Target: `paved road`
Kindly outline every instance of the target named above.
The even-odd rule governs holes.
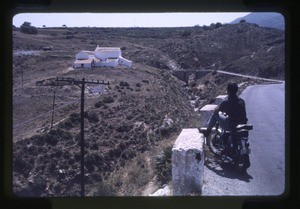
[[[233,168],[229,165],[223,164],[217,159],[208,158],[204,171],[204,178],[203,195],[211,196],[226,195],[240,195],[245,196],[268,195],[279,195],[283,193],[285,188],[285,111],[284,96],[285,98],[284,82],[280,84],[249,86],[243,93],[241,97],[245,99],[246,103],[246,108],[249,121],[248,122],[254,125],[254,129],[250,133],[250,141],[252,152],[250,156],[251,166],[245,175],[234,172]]]

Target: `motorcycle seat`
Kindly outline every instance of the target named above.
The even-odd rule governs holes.
[[[253,125],[251,124],[240,124],[236,126],[236,131],[241,131],[248,130],[248,131],[253,129]]]

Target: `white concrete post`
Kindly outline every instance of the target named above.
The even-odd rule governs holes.
[[[210,119],[214,111],[218,106],[219,105],[213,104],[208,104],[210,105],[206,105],[200,109],[200,127],[207,127]]]
[[[228,95],[220,95],[216,97],[214,104],[219,105],[225,100],[227,99]]]
[[[172,169],[173,191],[173,196],[200,195],[202,190],[203,183],[204,161],[204,154],[203,150],[204,138],[203,134],[199,133],[198,128],[193,128],[189,129],[183,129],[182,131],[176,140],[174,145],[172,149]]]

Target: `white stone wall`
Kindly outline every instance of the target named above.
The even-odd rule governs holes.
[[[220,95],[216,97],[215,100],[214,104],[219,105],[225,100],[229,97],[226,95]]]
[[[95,62],[95,66],[97,67],[101,67],[105,66],[106,67],[116,67],[118,64],[118,59],[108,59],[104,61],[99,61]]]
[[[204,159],[204,154],[203,150],[204,138],[203,134],[199,133],[198,129],[194,128],[189,129],[183,129],[182,131],[176,140],[174,145],[172,149],[172,170],[173,192],[174,196],[199,195],[201,194],[203,183]]]
[[[98,47],[100,48],[96,48],[95,53],[95,57],[99,59],[104,60],[108,58],[117,58],[121,56],[121,52],[120,48],[104,48]]]
[[[89,58],[88,54],[82,51],[80,51],[80,52],[76,54],[76,60],[84,60],[89,59]]]
[[[165,187],[158,190],[152,194],[148,195],[151,196],[170,196],[172,195],[172,191],[169,186],[165,186]]]
[[[132,66],[132,61],[126,59],[122,57],[119,57],[119,63],[120,65],[124,65],[130,67]]]
[[[213,104],[208,104],[210,105],[206,105],[200,109],[200,127],[204,128],[208,126],[209,121],[214,111],[218,106],[219,105]]]

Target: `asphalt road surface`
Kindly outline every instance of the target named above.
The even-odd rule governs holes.
[[[248,122],[253,124],[254,128],[249,135],[249,140],[251,148],[250,160],[251,165],[246,174],[240,174],[229,164],[224,164],[220,159],[207,156],[204,171],[204,183],[202,193],[203,196],[218,196],[222,195],[229,196],[274,196],[281,195],[285,190],[285,91],[284,82],[280,84],[260,85],[250,86],[242,93],[241,97],[245,100]]]

